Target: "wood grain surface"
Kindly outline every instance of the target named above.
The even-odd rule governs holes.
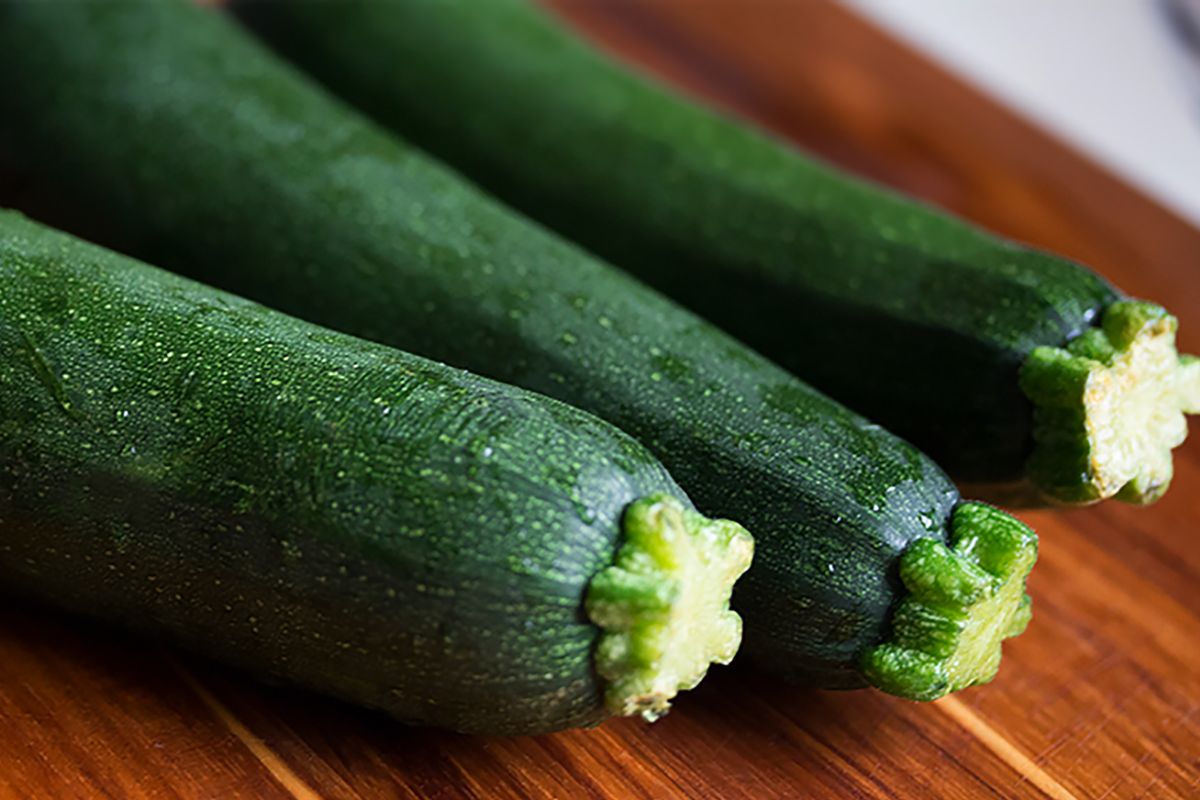
[[[1022,515],[1041,535],[1041,557],[1030,583],[1036,614],[1027,633],[1009,644],[997,682],[929,705],[912,704],[872,692],[832,693],[797,690],[743,668],[719,669],[659,724],[613,721],[597,729],[526,739],[475,738],[403,727],[385,718],[296,691],[266,687],[198,658],[11,598],[0,605],[0,798],[455,798],[459,797],[1200,798],[1200,442],[1178,450],[1176,486],[1150,510],[1110,504],[1088,510]],[[1166,301],[1182,321],[1181,345],[1200,353],[1200,232],[840,6],[804,0],[554,0],[554,6],[608,48],[849,168],[941,204],[1006,234],[1086,261],[1130,292]],[[11,180],[0,182],[0,202],[12,203],[17,195]]]

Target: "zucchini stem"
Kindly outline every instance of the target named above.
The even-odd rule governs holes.
[[[731,521],[708,519],[665,493],[639,499],[627,508],[622,522],[625,539],[612,565],[596,575],[589,587],[585,606],[590,619],[603,630],[595,654],[596,671],[608,682],[605,703],[611,714],[623,716],[638,714],[652,722],[667,711],[671,700],[679,691],[691,689],[701,681],[711,663],[729,664],[741,644],[742,618],[728,607],[734,582],[748,569],[753,554],[753,540],[743,527]]]
[[[900,558],[900,578],[909,593],[894,610],[889,640],[864,652],[861,669],[870,684],[886,692],[912,700],[928,701],[970,686],[990,682],[999,669],[1003,640],[1023,632],[1031,616],[1031,601],[1025,590],[1025,581],[1037,558],[1037,537],[1026,525],[1001,511],[979,502],[959,503],[951,517],[951,540],[949,546],[931,538],[916,540]]]
[[[1021,388],[1034,404],[1034,448],[1026,472],[1036,488],[1052,501],[1065,504],[1088,504],[1112,497],[1135,504],[1151,504],[1166,492],[1173,474],[1172,449],[1182,444],[1188,434],[1185,414],[1200,413],[1200,358],[1178,354],[1175,342],[1178,321],[1160,306],[1140,301],[1119,301],[1106,309],[1099,327],[1090,329],[1061,348],[1040,347],[1031,352],[1021,371]]]

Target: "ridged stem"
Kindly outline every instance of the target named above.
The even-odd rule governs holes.
[[[1021,522],[991,506],[973,502],[959,504],[953,513],[949,546],[934,539],[919,539],[900,558],[900,579],[909,593],[894,609],[889,640],[864,652],[861,669],[871,684],[883,691],[912,700],[927,701],[970,686],[991,681],[999,667],[1003,639],[1021,634],[1031,617],[1031,601],[1025,591],[1025,581],[1037,558],[1037,537]]]
[[[1051,501],[1066,504],[1088,504],[1112,497],[1135,504],[1149,504],[1165,494],[1173,474],[1172,452],[1188,435],[1185,414],[1200,413],[1200,359],[1176,352],[1177,320],[1158,305],[1137,301],[1119,301],[1105,310],[1099,327],[1090,329],[1061,348],[1039,347],[1032,352],[1021,369],[1021,388],[1034,404],[1034,450],[1027,466],[1027,475],[1036,488]]]
[[[749,566],[754,546],[750,535],[736,522],[706,518],[667,494],[657,494],[636,501],[626,510],[623,520],[624,541],[612,565],[597,575],[590,584],[585,607],[591,620],[603,630],[595,655],[596,670],[607,682],[605,702],[610,714],[624,716],[639,714],[651,722],[666,712],[676,692],[696,687],[712,663],[726,664],[733,658],[741,642],[741,618],[728,607],[733,585]]]

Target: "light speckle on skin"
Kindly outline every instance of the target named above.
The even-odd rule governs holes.
[[[38,143],[85,196],[89,179],[133,235],[188,244],[159,251],[169,265],[336,327],[375,337],[590,408],[653,448],[704,510],[739,518],[760,538],[759,560],[779,581],[747,575],[739,600],[749,610],[859,593],[868,611],[838,618],[763,614],[764,619],[788,620],[779,630],[755,631],[754,615],[747,614],[748,643],[783,661],[795,655],[847,670],[853,642],[875,637],[894,598],[884,576],[907,541],[928,531],[913,523],[913,508],[947,514],[954,489],[930,463],[884,432],[859,429],[859,420],[731,339],[584,253],[522,222],[452,175],[316,94],[222,27],[226,22],[165,5],[133,22],[112,11],[104,29],[87,40],[56,49],[53,35],[40,48],[3,48],[4,58],[37,60],[36,74],[59,87],[50,106],[38,92],[12,96],[44,121]],[[399,510],[382,490],[344,498],[332,481],[297,476],[288,457],[306,453],[326,477],[343,463],[345,451],[301,442],[252,440],[263,416],[303,420],[314,438],[337,441],[353,452],[374,450],[381,429],[355,427],[348,410],[379,395],[395,410],[385,436],[398,437],[431,422],[415,413],[414,387],[438,377],[443,426],[493,425],[496,456],[474,477],[450,458],[403,473],[416,492],[451,491],[464,509],[458,543],[478,525],[477,494],[462,487],[530,470],[559,490],[588,487],[598,520],[583,530],[610,530],[619,501],[648,484],[670,482],[634,448],[604,446],[581,474],[554,456],[598,435],[592,423],[557,409],[537,418],[563,435],[528,454],[505,440],[530,441],[498,421],[520,419],[525,407],[464,411],[448,387],[476,385],[420,363],[416,379],[397,370],[372,386],[376,356],[322,363],[347,340],[308,328],[287,333],[313,346],[312,357],[261,341],[276,323],[242,300],[209,298],[193,305],[189,325],[212,325],[265,347],[261,357],[205,367],[195,418],[229,421],[206,429],[205,444],[170,449],[159,463],[146,457],[144,469],[178,470],[181,451],[189,470],[243,470],[242,479],[271,480],[273,488],[238,511],[249,518],[286,502],[290,535],[317,538],[335,502],[349,515],[372,514],[379,539],[413,548],[453,538],[419,501]],[[286,349],[324,400],[315,406],[273,391],[270,404],[238,370],[267,372]],[[864,589],[812,576],[803,566],[816,549],[833,541],[865,565]],[[571,546],[537,554],[551,582],[565,575],[578,582],[590,536],[580,531]],[[699,252],[717,252],[731,229],[762,230],[742,213],[710,223],[694,240]],[[382,456],[366,464],[347,462],[348,482],[370,484],[397,469]],[[505,509],[529,518],[580,526],[569,502],[556,517],[544,505]],[[307,537],[303,565],[272,555],[300,576],[331,568]],[[137,391],[139,424],[149,433],[168,396],[154,400]],[[897,488],[875,513],[853,493],[861,485]],[[131,326],[116,337],[122,350],[137,355],[144,339],[166,338]],[[288,183],[245,180],[245,164],[280,169]],[[130,135],[128,98],[157,99]],[[842,621],[849,632],[835,647],[808,646]],[[687,360],[691,390],[657,356]],[[235,114],[212,99],[235,89],[240,97]],[[768,402],[780,387],[801,399],[789,407]],[[690,175],[690,165],[662,158],[678,181]],[[399,439],[385,439],[390,462],[404,461]],[[660,259],[663,269],[694,269],[688,259]],[[190,336],[169,339],[171,348],[198,351]],[[162,65],[171,78],[164,86],[146,76]],[[450,446],[469,454],[471,439],[452,437]],[[437,563],[448,572],[461,554],[455,550]],[[835,511],[847,520],[833,532],[826,521]],[[288,208],[263,226],[263,209]],[[568,349],[558,339],[566,329],[579,339]],[[400,533],[417,525],[430,529],[424,538]],[[703,138],[714,129],[705,122],[688,135]],[[95,300],[128,309],[121,296]],[[235,455],[252,451],[253,464],[238,463]],[[103,32],[123,44],[105,47]],[[386,423],[373,407],[372,424]],[[311,530],[298,525],[313,514]]]
[[[116,452],[143,455],[140,465],[124,467],[132,480],[198,481],[190,491],[210,492],[203,516],[187,504],[157,508],[153,515],[172,520],[170,537],[156,537],[138,525],[104,554],[104,567],[126,591],[141,581],[143,602],[163,603],[156,624],[171,627],[215,609],[251,638],[280,636],[281,620],[303,612],[288,605],[299,587],[317,597],[340,597],[352,583],[364,606],[346,605],[343,617],[312,620],[311,642],[339,634],[338,649],[360,657],[383,651],[405,653],[405,630],[386,627],[388,642],[378,648],[365,609],[403,597],[414,625],[438,619],[446,599],[487,598],[501,639],[505,625],[514,625],[531,641],[569,640],[541,648],[558,685],[530,685],[529,713],[537,718],[554,713],[544,698],[553,694],[575,715],[596,713],[597,696],[590,666],[591,627],[577,622],[578,603],[587,582],[614,547],[620,508],[640,491],[673,487],[660,466],[628,437],[573,409],[453,370],[340,336],[314,343],[303,324],[247,305],[245,320],[230,314],[217,325],[173,326],[206,290],[79,244],[52,265],[62,285],[87,287],[106,266],[121,279],[101,284],[102,293],[147,300],[89,323],[86,338],[61,337],[46,353],[48,366],[69,375],[84,393],[92,381],[105,390],[91,393],[84,412],[123,421],[135,396],[143,401],[136,430],[102,427],[80,431],[65,417],[36,410],[18,432],[0,426],[0,465],[13,435],[28,436],[42,428],[46,458],[61,459],[94,448],[97,465]],[[505,550],[519,540],[531,586],[561,586],[566,594],[533,604],[536,592],[518,587],[502,602],[485,591],[487,568],[465,557],[460,535],[445,535],[448,503],[430,494],[429,485],[405,479],[408,474],[437,477],[447,493],[469,485],[474,501],[458,494],[464,531],[502,530],[507,514],[518,535],[498,542]],[[410,559],[415,540],[435,563],[460,564],[461,573],[413,585],[362,554],[377,525],[381,544],[392,541]],[[346,510],[356,521],[340,529],[316,506],[297,507],[290,499],[295,491],[308,494],[306,450],[318,455],[323,471],[347,486],[317,479],[327,509]],[[0,234],[0,274],[18,293],[0,298],[0,323],[12,305],[26,306],[29,292],[3,248],[12,246]],[[200,380],[175,381],[169,370],[184,370],[177,339],[222,356],[200,363]],[[518,652],[496,645],[497,666],[485,668],[479,680],[509,682]],[[451,628],[432,638],[443,658],[463,658],[467,632]],[[26,360],[17,370],[11,357],[0,369],[0,396],[11,376],[27,387],[38,383]],[[467,482],[445,471],[450,462],[466,466],[486,461],[493,465]],[[22,543],[56,559],[93,556],[30,540]],[[354,409],[404,409],[398,427]],[[575,509],[580,493],[603,511],[583,525]],[[87,480],[64,485],[92,504],[109,495],[92,493]],[[92,509],[121,519],[123,506],[111,497]],[[175,394],[186,389],[204,401],[182,412]],[[276,515],[290,533],[268,548]],[[123,330],[155,331],[132,348]],[[279,384],[318,386],[317,392],[277,392]],[[531,495],[526,488],[532,475],[541,475],[546,490]],[[356,389],[328,391],[352,372]],[[177,558],[176,547],[200,547],[192,558]],[[370,485],[370,502],[358,502],[356,494]],[[249,606],[259,610],[254,615],[234,615]],[[135,579],[143,562],[154,569]],[[172,289],[158,296],[157,280]],[[40,486],[21,489],[41,497]],[[151,502],[133,493],[130,503]],[[26,313],[25,325],[42,324]],[[26,554],[26,570],[38,560]],[[522,488],[508,486],[517,475]]]

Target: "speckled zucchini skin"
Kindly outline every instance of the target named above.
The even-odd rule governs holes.
[[[755,533],[755,562],[735,590],[734,605],[745,621],[744,653],[797,680],[833,688],[865,686],[857,656],[887,635],[889,613],[903,591],[896,569],[898,556],[918,537],[942,540],[958,492],[936,465],[907,444],[821,395],[707,323],[619,272],[523,219],[335,101],[267,52],[218,13],[181,2],[11,3],[0,6],[0,68],[21,78],[0,95],[0,134],[99,215],[108,215],[126,245],[147,258],[326,325],[398,346],[566,400],[621,426],[658,456],[703,512],[734,518]]]
[[[382,709],[404,720],[476,732],[533,733],[598,722],[606,716],[592,656],[600,630],[583,614],[584,593],[593,576],[613,562],[625,506],[650,492],[682,493],[650,453],[610,425],[556,401],[296,320],[0,212],[0,585],[170,638],[224,661]]]
[[[1018,387],[1018,369],[1035,346],[1064,346],[1120,295],[1096,274],[1071,262],[1005,241],[931,208],[829,169],[746,125],[699,106],[606,60],[527,0],[353,0],[347,3],[251,2],[240,4],[246,17],[282,50],[342,95],[506,201],[693,308],[832,396],[922,447],[953,475],[971,482],[1020,481],[1032,446],[1032,406]]]

